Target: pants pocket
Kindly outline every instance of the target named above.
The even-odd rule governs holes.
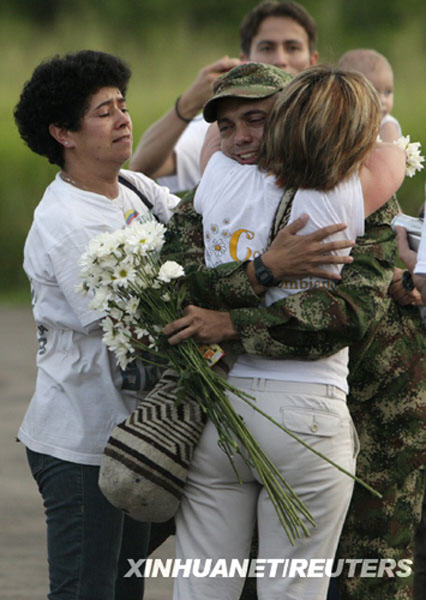
[[[332,437],[338,434],[341,426],[341,418],[336,414],[311,409],[281,408],[282,420],[282,424],[292,432],[322,437]]]

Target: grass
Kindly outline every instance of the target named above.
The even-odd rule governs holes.
[[[226,54],[238,56],[237,38],[218,28],[195,33],[185,24],[181,22],[155,29],[148,29],[139,37],[122,35],[118,28],[99,26],[95,18],[79,19],[77,14],[74,20],[64,19],[48,30],[40,30],[25,21],[0,20],[0,74],[2,85],[0,96],[0,162],[4,165],[0,186],[0,277],[3,291],[0,295],[0,301],[9,290],[18,290],[26,289],[27,283],[21,268],[23,243],[32,220],[32,214],[46,187],[56,171],[46,160],[31,153],[19,138],[12,116],[22,85],[43,58],[88,47],[118,54],[132,66],[133,75],[128,94],[128,103],[133,117],[135,144],[146,128],[169,109],[175,99],[193,79],[200,68]],[[423,42],[421,24],[414,21],[386,42],[386,47],[376,48],[387,54],[394,67],[396,84],[394,113],[400,122],[404,133],[410,133],[412,140],[422,142],[426,153],[426,81],[423,76]],[[355,37],[345,38],[338,34],[331,35],[329,30],[337,24],[322,20],[319,24],[323,42],[319,49],[324,62],[335,62],[343,51],[351,47],[366,45],[364,40]],[[405,181],[398,195],[405,212],[415,215],[424,199],[424,177],[421,173],[413,179]]]
[[[0,305],[5,306],[30,306],[31,302],[31,298],[29,288],[29,284],[20,288],[11,289],[4,291],[0,291]]]

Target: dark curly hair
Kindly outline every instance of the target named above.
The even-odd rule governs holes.
[[[49,162],[64,167],[63,147],[48,133],[51,124],[73,131],[78,131],[92,96],[102,87],[116,87],[125,95],[131,72],[128,66],[119,58],[102,52],[86,50],[62,57],[56,56],[40,64],[34,71],[30,80],[25,84],[19,101],[14,111],[14,118],[22,138],[33,151],[48,158]]]

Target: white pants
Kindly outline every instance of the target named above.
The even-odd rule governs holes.
[[[177,516],[176,555],[177,559],[211,559],[214,566],[219,559],[242,561],[249,556],[252,534],[257,519],[259,534],[259,558],[270,559],[333,559],[353,490],[353,480],[305,448],[238,398],[231,396],[231,402],[257,440],[310,511],[318,526],[311,529],[311,537],[296,540],[295,545],[291,545],[279,521],[274,508],[254,469],[249,468],[239,455],[235,456],[235,464],[243,483],[239,483],[226,454],[219,448],[216,428],[209,421],[194,455],[180,509]],[[295,383],[260,379],[230,378],[230,383],[254,396],[258,407],[296,434],[313,447],[330,458],[350,472],[354,474],[359,442],[345,400],[345,393],[331,385]],[[276,568],[276,572],[257,578],[258,600],[321,600],[327,598],[328,578],[283,577],[282,570]],[[173,600],[238,600],[244,583],[244,577],[198,577],[192,574],[188,577],[178,576],[175,582]]]

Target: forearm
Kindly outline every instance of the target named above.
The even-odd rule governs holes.
[[[163,257],[169,260],[175,260],[184,266],[189,299],[191,303],[208,308],[222,310],[258,306],[267,289],[257,281],[252,261],[240,263],[232,261],[212,269],[205,266],[205,254],[202,217],[194,210],[193,199],[196,191],[192,191],[183,198],[170,221],[163,250]],[[305,236],[296,234],[305,224],[308,217],[304,216],[296,220],[290,225],[279,231],[271,246],[261,257],[271,270],[275,279],[292,278],[302,278],[307,276],[340,278],[337,274],[333,275],[323,269],[324,263],[350,263],[353,259],[349,256],[339,256],[331,251],[354,245],[349,241],[323,242],[326,238],[346,226],[340,224],[327,227]]]
[[[211,97],[213,84],[217,77],[238,64],[239,60],[225,56],[217,61],[203,68],[189,88],[182,95],[178,101],[178,105],[173,107],[170,111],[150,127],[142,138],[130,163],[130,168],[144,173],[153,178],[176,174],[176,160],[174,150],[176,143],[188,124],[202,109],[205,103]]]
[[[390,301],[387,290],[392,277],[392,265],[379,260],[372,261],[368,254],[358,257],[345,276],[342,284],[332,291],[324,289],[301,293],[278,302],[267,308],[239,308],[229,312],[211,311],[190,305],[185,311],[185,317],[172,323],[165,332],[170,338],[170,343],[178,343],[191,336],[200,343],[219,343],[225,350],[225,363],[229,368],[238,355],[248,353],[278,359],[316,360],[329,356],[346,347],[351,346],[363,339],[367,331],[373,331],[387,312]]]
[[[423,305],[426,305],[426,277],[414,274],[418,260],[418,257],[417,253],[411,249],[408,242],[407,233],[405,229],[401,227],[396,227],[396,232],[398,244],[399,255],[402,261],[412,275],[415,288],[420,292]]]
[[[367,330],[382,318],[388,307],[389,297],[387,293],[393,274],[393,242],[390,238],[387,244],[378,245],[370,240],[361,240],[354,252],[355,258],[354,263],[343,271],[342,283],[335,288],[317,289],[291,296],[275,303],[267,308],[254,304],[249,308],[238,305],[225,313],[223,306],[214,311],[207,311],[203,308],[191,306],[185,311],[185,317],[173,323],[166,335],[178,334],[171,338],[171,343],[176,343],[193,334],[200,343],[223,342],[228,355],[230,350],[235,354],[247,353],[283,359],[294,359],[315,360],[330,355],[362,338]],[[227,343],[230,339],[234,340],[231,345]],[[218,281],[225,285],[220,277]]]
[[[130,169],[142,172],[152,178],[154,178],[164,175],[171,175],[175,173],[176,168],[174,154],[174,148],[181,135],[187,126],[187,123],[178,118],[173,107],[169,112],[156,122],[144,133],[130,162]]]
[[[204,265],[204,248],[201,216],[195,212],[192,202],[193,193],[183,200],[171,222],[170,237],[165,247],[169,254],[168,258],[182,259],[186,270],[191,302],[205,308],[229,311],[234,328],[238,332],[239,340],[230,345],[232,352],[258,354],[286,359],[299,358],[314,360],[331,354],[361,338],[369,327],[383,315],[387,308],[388,300],[387,291],[392,279],[396,245],[389,223],[398,211],[397,201],[390,201],[388,205],[370,217],[366,223],[366,236],[358,240],[353,252],[354,262],[343,269],[341,283],[334,289],[317,289],[292,296],[267,308],[261,307],[261,297],[255,294],[249,280],[246,276],[244,264],[232,263],[222,265],[217,269],[207,269]]]

